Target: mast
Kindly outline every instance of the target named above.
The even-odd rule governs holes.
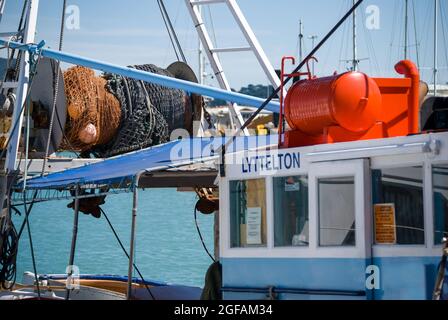
[[[203,48],[202,42],[199,36],[198,37],[198,65],[199,71],[198,69],[199,82],[202,86],[204,83],[204,69]],[[198,9],[199,15],[203,16],[202,15],[202,10],[201,6],[198,6]]]
[[[408,58],[408,20],[408,0],[405,0],[405,22],[404,41],[404,60],[407,60]]]
[[[438,95],[437,94],[437,90],[438,60],[438,12],[439,0],[434,0],[434,65],[433,72],[434,80],[433,78],[434,86],[434,96]]]
[[[357,52],[357,21],[356,10],[354,10],[353,13],[353,54],[352,67],[353,71],[358,71],[359,59],[358,61]],[[353,1],[353,6],[355,5],[356,1],[354,0]]]
[[[314,49],[315,45],[315,40],[319,37],[316,35],[313,35],[309,36],[309,38],[312,42],[312,50]],[[315,73],[315,62],[316,61],[312,60],[312,75],[316,74]]]
[[[6,1],[6,0],[0,0],[0,23],[1,21],[4,13],[4,9]]]
[[[19,81],[19,86],[17,90],[17,97],[12,119],[13,124],[17,122],[16,128],[10,132],[11,137],[10,140],[10,145],[8,146],[5,167],[8,172],[13,172],[16,168],[16,162],[23,120],[23,114],[21,110],[22,107],[26,102],[29,85],[30,58],[29,54],[26,50],[22,56],[20,67]],[[39,0],[29,0],[28,9],[27,21],[22,43],[26,44],[34,42],[37,22]]]
[[[304,36],[303,31],[303,25],[302,20],[299,20],[299,64],[303,59],[303,40]]]

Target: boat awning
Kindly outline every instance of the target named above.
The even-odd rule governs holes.
[[[230,138],[226,137],[211,137],[209,138],[194,138],[178,140],[149,148],[107,159],[103,161],[63,171],[28,179],[25,184],[25,190],[42,190],[49,189],[61,191],[66,190],[72,190],[77,186],[82,186],[90,188],[127,184],[137,184],[136,177],[146,172],[155,172],[188,165],[215,160],[220,157],[219,150]],[[277,145],[278,135],[266,136],[236,137],[233,143],[227,147],[226,153],[236,152],[244,150],[252,150]],[[24,187],[23,179],[14,189],[21,191]]]

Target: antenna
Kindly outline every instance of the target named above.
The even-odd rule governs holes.
[[[302,20],[299,20],[299,57],[298,61],[302,61],[303,59],[303,40],[304,36],[303,31],[303,25]]]
[[[438,12],[439,0],[434,0],[434,66],[433,70],[434,76],[434,96],[438,95],[437,94],[437,90],[438,60],[438,51],[437,53],[438,47]]]
[[[405,0],[405,22],[404,41],[404,60],[407,60],[408,58],[408,24],[409,26],[408,19],[408,0]]]
[[[308,37],[312,42],[312,51],[315,47],[315,40],[319,37],[316,35],[312,35]],[[312,73],[314,76],[315,72],[315,62],[313,58],[312,60]]]
[[[357,52],[357,23],[356,10],[354,10],[353,13],[353,56],[352,65],[353,71],[358,71],[359,59],[358,61]],[[356,1],[354,0],[353,1],[353,6],[355,5]]]

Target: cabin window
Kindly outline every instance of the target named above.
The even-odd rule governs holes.
[[[432,172],[434,208],[434,235],[435,239],[434,240],[435,244],[441,244],[443,237],[448,237],[448,165],[439,165],[432,168]]]
[[[274,243],[276,247],[307,246],[309,243],[308,216],[308,179],[304,176],[290,176],[288,177],[277,177],[273,179],[274,197]]]
[[[231,222],[230,226],[231,238],[231,247],[262,247],[266,246],[266,188],[264,179],[253,179],[255,180],[230,181],[230,212]]]
[[[400,245],[425,244],[424,226],[423,183],[423,170],[421,166],[399,168],[374,170],[372,172],[374,215],[374,239],[376,244],[396,244]]]
[[[318,196],[319,228],[319,246],[356,246],[355,233],[356,226],[355,223],[355,181],[354,177],[341,177],[339,178],[326,178],[318,180]]]

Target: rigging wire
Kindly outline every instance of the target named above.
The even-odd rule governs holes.
[[[215,31],[214,21],[212,15],[211,7],[210,5],[206,5],[210,22],[212,33],[212,37],[214,42],[214,46],[217,47],[218,47],[216,34]]]
[[[379,76],[381,72],[377,57],[375,47],[373,43],[371,32],[366,28],[362,28],[364,32],[364,37],[368,53],[373,57],[371,59],[369,56],[369,62],[370,68],[374,70]],[[364,7],[364,6],[365,5],[361,6]],[[373,64],[373,69],[372,67]]]
[[[160,0],[157,0],[157,1],[161,15],[168,33],[169,39],[170,37],[170,42],[172,46],[174,52],[178,61],[180,61],[179,55],[176,49],[176,47],[171,34],[169,30],[169,26],[168,25],[165,17],[163,11],[162,7],[160,3]]]
[[[131,258],[130,257],[121,240],[119,236],[105,212],[102,208],[99,208],[101,212],[105,218],[114,235],[120,246],[123,251],[127,257],[129,259]],[[155,300],[156,300],[147,283],[139,269],[136,265],[137,264],[133,263],[134,268],[139,275],[143,282],[148,292],[154,301]]]
[[[325,55],[325,59],[323,61],[322,70],[326,70],[329,62],[329,58],[331,53],[333,53],[332,49],[335,41],[336,39],[334,38],[330,40],[327,51]],[[343,12],[344,8],[344,6],[341,6],[339,13],[339,17]],[[298,48],[299,46],[298,44],[300,40],[300,37],[298,37],[296,52],[298,52]],[[341,56],[339,60],[343,59],[342,58]],[[341,61],[338,62],[341,63]]]
[[[32,238],[32,234],[29,222],[29,215],[25,215],[25,220],[28,232],[29,238],[31,256],[32,258],[33,270],[35,278],[36,285],[38,297],[39,300],[41,297],[39,282],[37,270],[36,261],[34,250],[33,242]],[[26,191],[24,194],[23,192],[23,199],[24,203],[23,203],[25,211],[27,211],[26,195]]]
[[[57,72],[54,89],[54,93],[51,116],[49,126],[46,148],[42,166],[41,175],[43,175],[45,171],[46,164],[49,156],[49,152],[50,146],[52,139],[52,135],[54,123],[54,117],[55,117],[57,101],[59,92],[60,64],[60,60],[57,60],[56,66]],[[65,22],[65,18],[66,0],[63,0],[63,6],[62,10],[60,28],[59,43],[58,48],[60,52],[62,49],[64,36]],[[61,125],[60,120],[59,123]],[[56,148],[56,146],[53,147]],[[58,119],[59,121],[59,116]]]
[[[411,0],[412,9],[413,13],[414,33],[416,50],[416,60],[418,69],[420,69],[420,56],[419,51],[420,43],[418,35],[417,22],[415,6],[415,1],[413,0]]]
[[[388,52],[387,62],[388,64],[388,69],[389,71],[392,67],[393,62],[392,59],[392,55],[393,47],[395,39],[395,33],[396,29],[397,19],[393,18],[392,25],[390,41],[390,48]],[[394,6],[392,18],[397,16],[398,5],[398,1],[394,1]]]
[[[447,14],[443,9],[442,4],[443,3],[439,2],[440,6],[441,17],[442,33],[444,48],[445,57],[446,63],[446,68],[448,68],[448,45],[447,40],[448,40],[446,32],[447,32],[446,27],[447,25],[445,24],[448,17],[446,16]]]
[[[225,150],[229,145],[235,141],[236,137],[240,135],[241,132],[249,126],[258,115],[272,100],[278,96],[282,87],[287,85],[291,81],[293,77],[289,76],[282,82],[282,86],[280,86],[272,92],[270,96],[264,101],[256,111],[251,114],[251,115],[246,121],[236,132],[223,146],[219,148],[221,153],[225,154]],[[325,36],[298,65],[294,70],[292,74],[296,73],[305,65],[307,61],[313,57],[328,40],[353,13],[363,2],[365,0],[358,0],[350,9],[335,25]]]
[[[424,22],[424,26],[422,29],[422,33],[425,34],[430,34],[431,32],[431,28],[430,21],[432,21],[432,17],[431,19],[432,14],[432,10],[431,6],[427,6],[426,9],[426,13],[423,20]],[[424,46],[423,57],[422,61],[427,61],[428,56],[430,48],[429,44],[428,46]]]
[[[201,242],[203,247],[205,250],[207,254],[211,259],[214,262],[216,262],[215,258],[212,256],[206,245],[204,240],[200,229],[198,224],[197,215],[197,205],[196,203],[194,210],[194,219],[196,228]]]
[[[26,23],[25,16],[27,9],[28,6],[29,8],[29,0],[25,0],[22,8],[21,17],[19,23],[18,29],[17,29],[19,33],[23,31],[25,28],[24,22],[25,23]],[[20,65],[20,57],[22,56],[22,52],[20,51],[18,51],[15,69],[16,73],[16,77],[18,77],[18,72]],[[13,58],[15,53],[15,49],[13,49],[11,53],[11,59]],[[21,39],[23,39],[23,34],[22,37]]]
[[[174,51],[178,61],[182,61],[187,64],[187,60],[185,56],[174,28],[164,3],[163,0],[157,0],[158,5],[166,28]]]
[[[401,42],[404,37],[404,32],[403,23],[399,23],[398,41],[397,50],[397,60],[399,60],[402,56],[402,50],[404,47],[405,46],[401,46]],[[404,17],[405,4],[404,3],[400,3],[399,8],[399,17],[398,21],[400,22],[404,21],[405,18]],[[392,66],[393,68],[393,64],[395,63],[393,60],[391,68]],[[392,67],[391,69],[391,70],[393,69]]]
[[[345,45],[344,38],[345,40],[348,35],[345,33],[347,33],[348,25],[346,24],[345,23],[342,27],[342,38],[340,42],[341,44],[339,52],[339,59],[338,70],[341,70],[342,68],[342,64],[344,61],[344,55],[343,57]],[[342,7],[344,7],[343,5]]]

